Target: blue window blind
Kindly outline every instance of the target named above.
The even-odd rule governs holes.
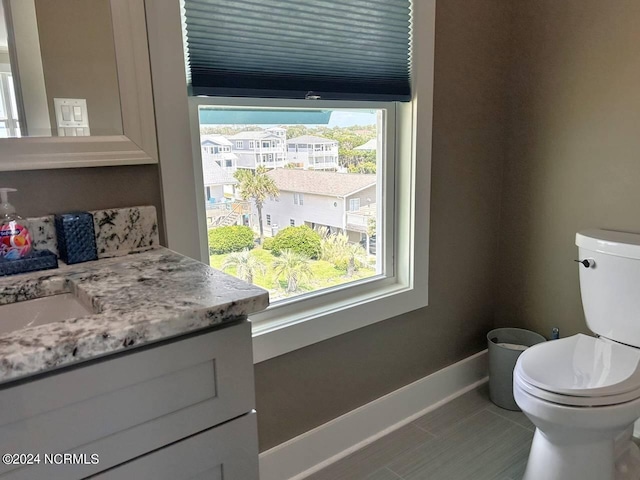
[[[192,95],[233,96],[272,98],[315,98],[345,100],[409,100],[410,94],[411,2],[406,0],[184,0],[184,20],[188,76]]]

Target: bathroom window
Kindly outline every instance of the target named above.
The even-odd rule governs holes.
[[[294,228],[316,231],[323,239],[328,235],[346,235],[345,244],[375,260],[374,274],[358,278],[348,277],[346,267],[341,283],[328,286],[313,280],[305,280],[309,289],[289,296],[283,276],[274,287],[285,294],[274,298],[269,309],[251,317],[254,340],[254,358],[257,362],[427,305],[428,241],[432,99],[432,81],[435,2],[413,2],[411,8],[404,8],[403,0],[389,0],[421,19],[413,25],[413,53],[419,46],[419,55],[409,69],[417,74],[420,103],[407,89],[399,96],[393,93],[384,99],[365,84],[372,76],[362,75],[363,89],[329,100],[298,85],[293,97],[279,96],[277,82],[259,82],[253,91],[240,95],[231,76],[221,76],[219,85],[191,85],[194,96],[190,98],[192,125],[198,125],[202,109],[217,110],[228,115],[217,123],[226,133],[239,126],[245,131],[257,131],[285,127],[284,144],[273,146],[274,160],[268,165],[260,165],[262,157],[238,154],[237,168],[276,179],[312,173],[317,176],[347,175],[375,177],[375,195],[362,191],[370,185],[361,185],[347,193],[337,189],[352,182],[334,182],[318,199],[312,191],[324,183],[316,181],[296,182],[290,190],[278,187],[276,202],[266,202],[259,208],[254,200],[248,199],[237,223],[247,221],[255,231],[260,231],[260,218],[284,218],[296,200],[293,193],[304,193],[304,206],[297,198],[296,215],[303,207],[318,216],[300,221]],[[376,112],[376,141],[356,144],[358,113]],[[268,251],[278,234],[290,229],[271,223],[252,252]],[[339,111],[349,117],[333,132],[326,132],[334,126],[322,116],[337,117]],[[332,141],[316,151],[317,140],[309,137],[326,137],[336,133]],[[350,210],[349,197],[354,194],[361,199],[360,210]],[[196,29],[190,30],[186,20],[187,46]],[[389,1],[375,2],[374,8],[387,8]],[[342,127],[353,127],[345,136],[336,134]],[[222,60],[232,62],[245,57],[228,55]],[[413,56],[407,49],[397,65]],[[332,218],[337,212],[343,219],[337,226]],[[276,211],[266,213],[267,204]],[[244,5],[243,0],[228,5]],[[290,76],[287,83],[299,80]],[[276,110],[283,116],[274,119]],[[296,144],[290,141],[297,138],[302,140]],[[350,69],[349,82],[354,78]]]
[[[417,194],[426,195],[428,187],[413,190],[411,177],[414,167],[411,151],[411,105],[390,102],[370,102],[366,108],[360,103],[318,102],[316,123],[301,124],[301,119],[308,118],[310,108],[306,102],[245,99],[197,98],[189,100],[196,104],[194,122],[200,118],[217,119],[217,123],[201,125],[203,131],[230,135],[249,129],[259,136],[274,124],[261,125],[258,121],[267,111],[272,122],[274,112],[283,111],[282,119],[273,123],[285,129],[285,141],[302,136],[335,137],[343,154],[337,156],[337,166],[329,156],[325,170],[309,163],[310,152],[286,151],[269,165],[257,164],[255,156],[236,154],[237,169],[270,179],[269,184],[275,184],[276,192],[269,191],[258,209],[254,196],[242,196],[241,174],[233,177],[235,196],[227,196],[225,202],[217,205],[219,218],[204,228],[219,228],[232,224],[245,225],[252,229],[257,242],[250,253],[263,263],[265,274],[256,274],[252,280],[270,291],[271,305],[265,312],[252,316],[256,359],[264,359],[289,350],[298,340],[262,346],[260,337],[299,319],[332,318],[327,331],[349,331],[355,324],[362,325],[422,306],[427,300],[426,290],[416,293],[414,285],[426,285],[426,267],[417,267],[428,248],[424,228],[414,224],[411,203]],[[286,273],[276,266],[288,257],[275,255],[271,249],[276,237],[289,228],[308,229],[319,237],[319,251],[303,251],[296,259],[296,274],[301,276],[296,291],[287,291]],[[285,214],[294,205],[307,216],[294,226],[290,223],[284,228],[273,223],[274,216]],[[236,124],[234,114],[237,109],[257,112],[256,118],[249,124]],[[224,261],[221,255],[208,258],[213,268],[221,268]],[[421,206],[420,219],[428,218],[428,207]],[[360,201],[360,210],[353,210],[358,204],[349,200],[355,193]],[[303,118],[296,114],[297,109],[306,110]],[[326,310],[340,309],[327,317]],[[397,196],[394,192],[398,189],[407,193]],[[363,235],[370,240],[362,242]],[[362,198],[368,199],[365,207]]]
[[[295,227],[295,221],[294,219],[290,219],[290,225],[291,227]]]

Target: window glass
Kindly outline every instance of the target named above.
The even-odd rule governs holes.
[[[377,145],[385,145],[384,111],[373,109],[333,109],[326,124],[296,123],[286,122],[275,124],[230,124],[224,122],[226,107],[200,107],[200,110],[215,110],[219,115],[200,115],[200,119],[220,118],[220,123],[200,123],[201,140],[211,135],[222,137],[224,142],[240,133],[253,137],[259,146],[277,151],[257,156],[252,152],[231,151],[233,170],[227,172],[212,168],[211,160],[203,155],[203,172],[204,184],[212,198],[207,204],[210,262],[212,266],[269,290],[271,303],[363,279],[383,273],[381,236],[378,231],[383,219],[377,206],[380,201],[384,152],[377,151]],[[291,205],[296,205],[296,218],[291,218]],[[263,137],[279,136],[277,143]],[[378,238],[378,249],[371,238]]]

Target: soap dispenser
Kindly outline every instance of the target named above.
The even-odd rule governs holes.
[[[18,191],[11,188],[0,188],[0,258],[7,260],[17,260],[23,258],[28,255],[31,250],[32,240],[24,219],[16,214],[15,208],[8,202],[8,193]]]

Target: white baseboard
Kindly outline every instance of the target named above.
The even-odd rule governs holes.
[[[391,432],[487,381],[487,351],[485,350],[375,400],[260,454],[260,480],[300,480]]]

